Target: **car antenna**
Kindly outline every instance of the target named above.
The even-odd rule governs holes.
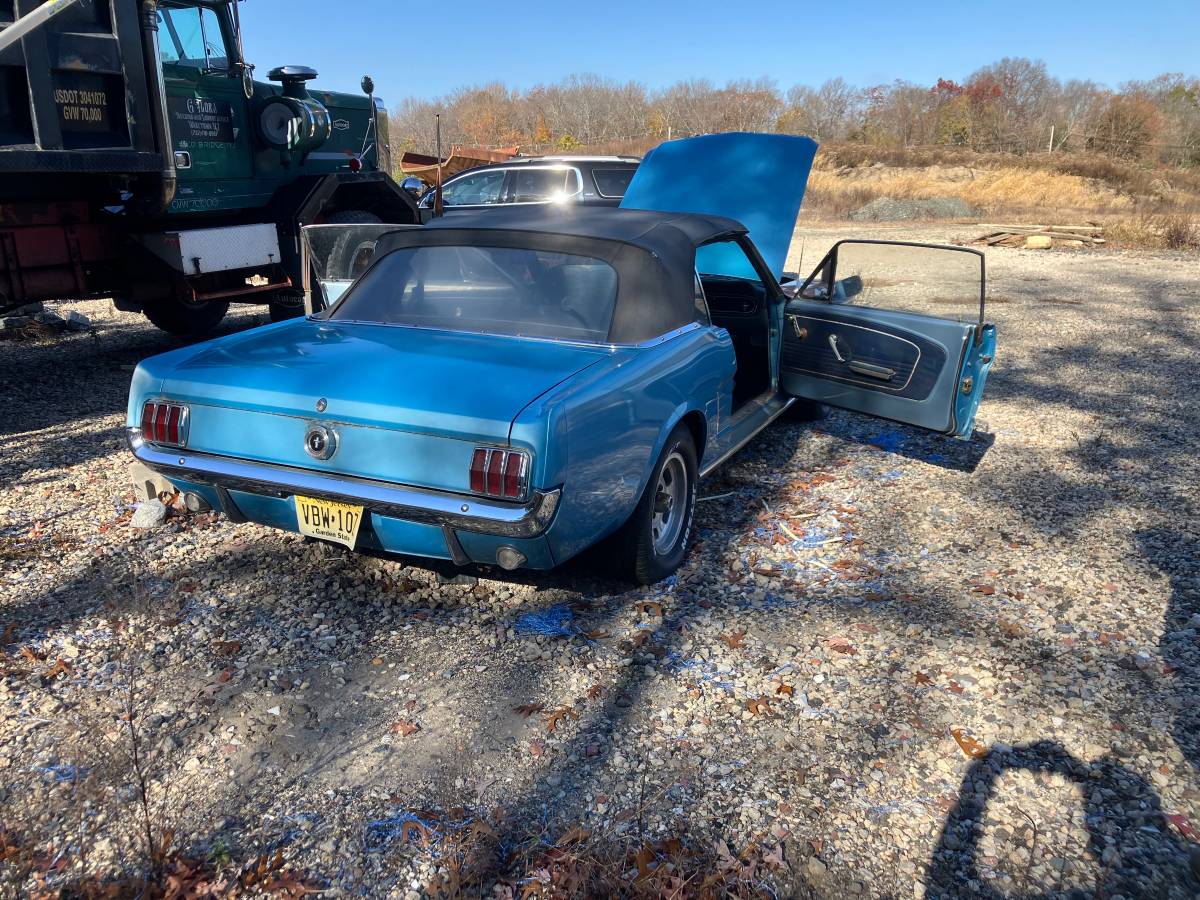
[[[441,141],[441,131],[440,114],[435,114],[435,132],[437,164],[433,216],[438,217],[443,215],[443,168]]]

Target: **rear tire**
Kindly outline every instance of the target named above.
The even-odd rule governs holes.
[[[144,304],[143,311],[152,324],[162,330],[175,335],[194,338],[204,337],[213,331],[220,323],[228,311],[229,303],[222,301],[210,301],[198,304],[187,304],[175,297],[169,295]]]
[[[655,583],[672,574],[684,560],[693,522],[696,498],[697,460],[693,438],[687,427],[681,423],[670,433],[634,513],[618,533],[614,545],[615,562],[637,583],[647,585]]]

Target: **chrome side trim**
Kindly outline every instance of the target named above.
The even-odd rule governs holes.
[[[621,349],[643,349],[656,346],[682,334],[705,327],[713,327],[695,321],[689,322],[670,331],[637,343],[601,341],[597,342],[559,338],[553,338],[480,331],[459,331],[431,326],[402,323],[379,322],[355,319],[324,319],[308,316],[309,321],[332,326],[357,325],[390,328],[404,328],[436,332],[453,335],[483,336],[522,341],[533,341],[607,350],[611,352]]]
[[[138,428],[126,428],[126,437],[134,457],[163,476],[215,487],[275,497],[289,497],[297,494],[365,506],[367,510],[401,520],[499,536],[525,538],[541,535],[551,523],[560,499],[562,490],[534,491],[527,504],[490,501],[471,495],[451,493],[357,477],[321,473],[293,467],[247,461],[205,453],[163,450],[145,442]]]
[[[697,322],[693,321],[665,333],[633,345],[636,349],[643,349],[657,346],[683,334],[699,329],[704,326]],[[630,346],[628,345],[612,345],[615,346]]]
[[[794,403],[797,398],[789,396],[780,408],[765,419],[760,427],[755,429],[711,463],[705,466],[699,473],[700,478],[705,477],[740,450],[787,410]]]

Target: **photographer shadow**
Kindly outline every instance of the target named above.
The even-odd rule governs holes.
[[[948,815],[929,866],[926,897],[1034,898],[1111,896],[1180,898],[1195,897],[1200,889],[1200,859],[1195,845],[1176,834],[1168,822],[1155,789],[1137,774],[1107,757],[1093,763],[1081,762],[1055,741],[1041,741],[1002,753],[990,753],[972,763],[963,780],[958,800]],[[1093,864],[1085,874],[1076,867],[1068,880],[1063,871],[1053,874],[1053,859],[1069,859],[1069,848],[1046,845],[1047,835],[1035,831],[1028,864],[1018,864],[1005,880],[999,860],[985,870],[980,845],[988,803],[996,794],[1001,775],[1016,771],[1058,775],[1081,790],[1084,796],[1088,856]]]

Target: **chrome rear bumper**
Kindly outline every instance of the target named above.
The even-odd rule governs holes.
[[[526,504],[496,502],[469,495],[450,493],[350,476],[328,474],[297,468],[242,460],[183,449],[169,450],[147,443],[137,428],[126,428],[126,437],[133,455],[146,466],[165,477],[215,487],[224,500],[230,490],[274,497],[288,497],[298,494],[359,505],[372,512],[397,519],[484,534],[518,538],[536,537],[545,531],[553,517],[560,498],[560,490],[534,491]]]

